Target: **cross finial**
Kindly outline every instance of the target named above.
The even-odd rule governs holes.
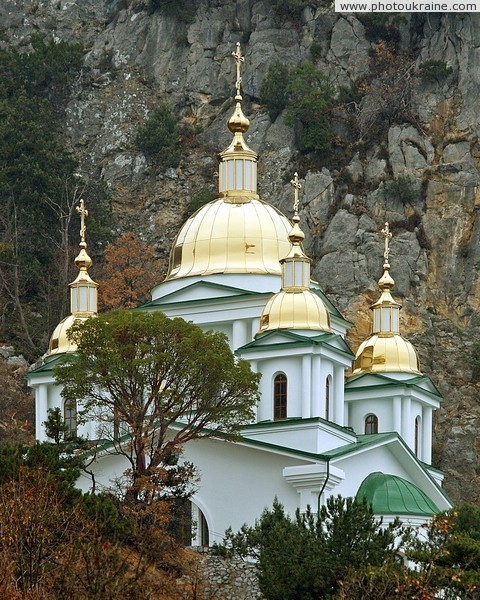
[[[390,231],[388,222],[385,222],[385,226],[381,231],[381,233],[384,238],[385,245],[384,250],[384,258],[386,263],[388,263],[390,251],[389,244],[390,239],[392,238],[392,234]]]
[[[84,199],[80,199],[80,205],[76,207],[76,210],[80,215],[81,224],[80,229],[80,233],[81,243],[85,243],[85,231],[86,233],[85,219],[88,215],[88,211],[85,207]]]
[[[237,91],[237,95],[240,95],[240,88],[242,79],[241,76],[241,65],[245,60],[241,53],[240,42],[237,42],[236,47],[236,51],[232,52],[232,56],[234,57],[236,64],[237,77],[235,86]]]
[[[298,195],[299,191],[302,187],[300,183],[299,184],[298,174],[296,171],[294,174],[294,178],[293,178],[290,183],[294,188],[294,215],[297,215],[299,202]]]

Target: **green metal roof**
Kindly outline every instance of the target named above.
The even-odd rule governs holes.
[[[332,345],[337,351],[341,352],[345,356],[349,358],[354,356],[352,352],[341,335],[330,333],[323,333],[313,336],[302,335],[295,331],[289,330],[277,330],[268,332],[241,347],[236,350],[237,353],[242,353],[250,351],[270,349],[276,349],[288,347],[296,347],[327,344],[328,345],[335,340],[343,348],[338,348]],[[274,338],[279,336],[285,340],[281,342],[271,342],[270,344],[264,343],[270,338]]]
[[[41,376],[52,371],[54,366],[65,356],[65,353],[59,354],[51,358],[47,358],[44,363],[35,369],[27,373],[25,377],[28,379],[33,378],[37,376]]]
[[[386,388],[390,386],[401,387],[399,386],[412,387],[419,387],[425,393],[442,401],[443,397],[429,377],[424,375],[416,376],[406,379],[397,379],[381,373],[363,373],[356,376],[350,376],[345,385],[345,392],[362,390],[363,391],[378,389],[383,387]],[[369,378],[379,382],[363,386],[356,385],[356,382],[364,378]],[[431,389],[427,389],[420,384],[425,383]]]
[[[366,477],[360,486],[356,495],[357,499],[365,498],[372,507],[375,514],[409,515],[424,516],[432,516],[440,511],[433,501],[429,499],[427,495],[414,484],[398,476],[386,474],[379,472],[374,472]]]

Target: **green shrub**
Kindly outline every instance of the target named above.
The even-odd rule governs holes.
[[[135,141],[137,146],[145,155],[149,159],[165,168],[178,166],[180,160],[181,152],[177,122],[170,108],[166,103],[162,103],[153,111],[144,124],[138,131]]]
[[[334,105],[334,88],[330,78],[317,69],[311,62],[307,61],[300,66],[293,69],[287,89],[288,99],[288,105],[286,111],[286,125],[297,126],[299,149],[304,152],[314,151],[325,152],[331,148],[333,133],[331,122],[331,110]]]
[[[276,62],[270,65],[267,73],[260,87],[260,100],[267,108],[272,123],[283,110],[286,107],[288,99],[287,94],[287,87],[289,80],[289,70],[287,66],[280,62]]]
[[[434,81],[439,82],[447,77],[452,72],[452,68],[447,66],[444,61],[436,60],[427,60],[419,65],[419,77],[425,81],[434,82]]]
[[[386,200],[400,200],[403,205],[409,204],[413,204],[420,199],[421,191],[419,184],[410,176],[405,174],[402,174],[393,179],[385,182],[383,189],[384,196]]]
[[[310,53],[313,61],[315,62],[320,59],[322,52],[322,46],[321,44],[317,42],[313,42],[310,48]]]

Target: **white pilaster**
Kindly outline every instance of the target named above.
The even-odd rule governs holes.
[[[36,439],[39,441],[46,441],[47,439],[44,428],[43,423],[47,418],[48,402],[48,388],[46,383],[42,383],[36,388],[35,398],[36,432]]]
[[[235,320],[233,323],[232,344],[233,350],[234,350],[244,345],[250,340],[246,338],[248,334],[247,331],[247,322],[244,320]]]
[[[332,385],[333,389],[333,421],[339,425],[344,426],[344,370],[343,366],[335,365]]]
[[[414,424],[411,420],[411,397],[404,397],[402,405],[402,424],[400,434],[412,451],[414,451]]]
[[[311,399],[311,416],[314,417],[324,416],[324,414],[321,414],[321,392],[322,388],[321,381],[321,357],[315,354],[312,358],[312,376]]]
[[[395,396],[393,399],[393,417],[392,430],[394,431],[401,432],[402,424],[402,400],[400,396]]]
[[[433,412],[431,407],[427,407],[423,406],[422,427],[422,443],[421,454],[420,459],[427,464],[431,464],[432,444],[432,414]]]
[[[302,358],[302,379],[301,392],[302,396],[301,400],[302,412],[302,418],[309,418],[311,415],[311,375],[312,371],[311,362],[311,355],[304,355]]]

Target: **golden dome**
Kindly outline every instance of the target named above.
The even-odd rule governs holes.
[[[80,318],[73,315],[69,315],[58,324],[53,333],[50,340],[48,352],[48,356],[59,354],[76,352],[77,347],[75,344],[68,339],[67,334],[73,324],[79,321],[84,321],[86,318]]]
[[[280,259],[287,254],[290,248],[288,237],[291,226],[287,218],[278,210],[260,199],[252,198],[237,203],[221,198],[211,202],[200,209],[186,221],[176,238],[171,253],[167,280],[196,275],[207,275],[217,273],[238,273],[281,274]]]
[[[305,289],[297,292],[282,290],[274,295],[268,302],[263,312],[260,323],[259,335],[270,331],[282,329],[297,330],[315,330],[331,332],[329,314],[322,300],[309,289]]]
[[[68,331],[73,324],[79,321],[83,321],[88,317],[97,315],[97,289],[98,285],[92,280],[88,272],[89,267],[93,264],[86,251],[87,245],[85,241],[85,217],[89,216],[82,198],[79,205],[76,209],[81,218],[80,241],[80,251],[75,259],[75,263],[79,270],[76,278],[73,282],[69,284],[70,290],[70,302],[71,314],[60,322],[55,329],[50,339],[48,356],[70,352],[75,352],[77,348],[67,337]]]
[[[374,334],[361,344],[356,354],[353,365],[353,375],[370,372],[376,373],[393,372],[403,372],[421,375],[419,364],[418,354],[411,343],[398,334],[384,335],[380,335]]]

